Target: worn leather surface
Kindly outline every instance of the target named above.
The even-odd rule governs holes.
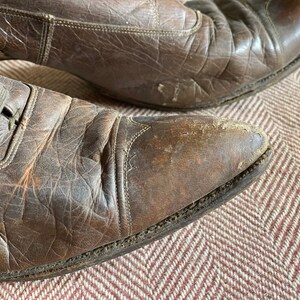
[[[142,0],[122,1],[110,0],[98,1],[94,0],[46,1],[0,0],[0,57],[24,59],[73,73],[99,86],[111,95],[122,100],[128,100],[141,104],[155,105],[160,107],[189,108],[202,107],[219,104],[249,91],[250,85],[282,69],[299,56],[300,48],[300,4],[298,0],[194,0],[190,1],[180,0]]]
[[[162,220],[204,196],[248,168],[265,152],[268,146],[268,140],[263,133],[249,126],[211,117],[190,116],[164,117],[122,117],[118,112],[54,92],[5,78],[0,76],[1,91],[5,91],[5,97],[1,97],[0,132],[0,272],[10,272],[64,260],[139,232]],[[11,107],[15,107],[21,111],[13,126],[9,128],[10,118],[5,112]]]

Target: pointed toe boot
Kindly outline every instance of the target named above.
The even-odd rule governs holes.
[[[40,1],[0,0],[0,59],[22,59],[70,72],[97,85],[104,94],[139,105],[158,108],[184,109],[203,108],[232,102],[255,93],[285,77],[299,66],[300,44],[300,2],[296,0],[189,0],[151,0],[147,1],[137,0],[130,1],[102,0]]]
[[[264,172],[271,157],[268,140],[263,132],[250,126],[212,117],[125,117],[114,111],[41,88],[0,77],[0,235],[0,280],[30,280],[63,274],[114,258],[147,244],[179,229],[219,206],[243,190]]]

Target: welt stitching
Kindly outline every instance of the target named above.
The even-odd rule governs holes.
[[[117,175],[117,164],[116,149],[118,133],[119,126],[120,124],[121,118],[122,117],[118,116],[116,122],[113,124],[118,127],[115,130],[115,135],[113,152],[113,156],[114,162],[113,160],[114,165],[115,179],[116,199],[117,208],[118,214],[118,232],[120,239],[121,237],[121,224],[120,211],[119,198],[118,194]]]
[[[8,153],[8,154],[4,160],[0,163],[0,170],[6,168],[12,161],[16,155],[16,154],[23,139],[25,130],[28,124],[28,122],[31,116],[37,101],[38,94],[38,90],[34,87],[32,87],[32,91],[31,95],[28,100],[28,106],[25,110],[25,112],[18,129],[9,148]]]
[[[98,31],[112,33],[119,33],[140,35],[149,36],[177,37],[189,36],[195,33],[201,28],[202,24],[202,14],[198,11],[196,11],[197,17],[197,21],[194,27],[190,28],[192,29],[173,31],[162,30],[150,29],[141,29],[136,27],[122,26],[112,25],[96,24],[85,22],[79,22],[57,18],[54,20],[54,24],[62,27],[66,27],[76,29],[83,29],[93,31]],[[25,12],[21,12],[13,10],[4,9],[0,7],[0,13],[7,15],[14,16],[26,19],[37,20],[44,22],[46,16],[42,15],[41,16],[32,14]]]
[[[128,234],[132,236],[132,222],[131,207],[129,199],[128,178],[128,176],[129,154],[134,143],[134,142],[148,130],[151,128],[149,125],[145,125],[140,123],[133,120],[132,117],[128,117],[129,121],[134,125],[139,127],[142,128],[139,132],[135,134],[128,144],[128,148],[125,155],[124,166],[124,174],[125,178],[124,183],[125,198],[126,212],[128,224]]]
[[[272,0],[267,0],[265,4],[265,9],[267,18],[272,28],[272,30],[274,34],[275,35],[280,48],[281,55],[280,60],[281,60],[281,64],[283,65],[283,61],[282,63],[283,58],[282,56],[284,52],[283,50],[283,46],[276,27],[273,21],[270,16],[269,10],[269,6]]]
[[[11,279],[17,278],[20,276],[24,276],[28,277],[37,273],[45,275],[61,270],[66,268],[66,263],[70,263],[75,262],[75,265],[79,266],[81,264],[85,262],[84,259],[93,259],[94,256],[100,255],[102,249],[106,252],[109,250],[124,248],[126,246],[126,242],[130,244],[131,243],[138,242],[138,240],[142,241],[153,238],[158,233],[160,229],[167,225],[169,225],[176,221],[186,217],[188,213],[195,214],[194,210],[197,210],[199,204],[205,202],[212,197],[215,198],[219,194],[221,194],[231,189],[230,188],[231,184],[237,184],[240,181],[248,174],[254,171],[261,164],[265,157],[268,152],[268,149],[262,157],[246,170],[236,177],[229,182],[231,183],[227,183],[217,189],[217,193],[216,195],[214,191],[200,199],[200,200],[194,203],[190,206],[178,212],[164,220],[160,223],[152,226],[141,233],[136,234],[132,237],[111,243],[112,244],[105,245],[76,257],[76,259],[70,259],[56,263],[42,266],[40,267],[34,267],[24,271],[16,271],[3,274],[4,273],[0,274],[0,277],[10,280]],[[147,237],[148,233],[151,235]]]

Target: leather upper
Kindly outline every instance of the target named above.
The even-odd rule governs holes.
[[[7,152],[0,165],[0,223],[1,239],[0,256],[1,260],[0,271],[15,270],[70,257],[96,247],[100,243],[109,242],[118,236],[118,219],[113,164],[111,160],[113,149],[114,130],[112,128],[117,119],[118,113],[102,109],[83,101],[77,100],[71,101],[71,98],[38,88],[30,88],[23,84],[1,77],[0,81],[4,83],[9,89],[10,95],[7,103],[14,102],[14,93],[21,94],[27,103],[26,108],[19,125],[13,130],[7,144],[1,145],[1,153]],[[1,124],[3,128],[8,127],[8,120],[2,119]],[[105,235],[108,227],[111,234]]]
[[[256,81],[268,78],[298,58],[300,46],[299,20],[300,4],[298,0],[226,0],[164,0],[100,1],[92,0],[50,1],[42,0],[38,1],[0,0],[0,48],[1,56],[28,60],[70,72],[88,80],[101,87],[104,92],[123,100],[129,100],[135,103],[177,108],[189,108],[204,107],[219,104],[247,92]]]
[[[249,126],[211,117],[187,116],[161,117],[142,117],[132,118],[120,116],[117,112],[54,92],[0,77],[1,91],[5,89],[6,95],[0,116],[0,267],[0,272],[12,272],[69,259],[112,242],[120,240],[149,228],[211,192],[248,168],[267,150],[268,142],[263,133]],[[16,104],[21,111],[18,118],[7,116],[5,111]],[[11,117],[16,122],[10,127]],[[214,208],[215,204],[208,208]]]
[[[267,8],[269,15],[270,20],[273,24],[275,33],[280,41],[281,45],[281,49],[285,56],[287,61],[292,60],[299,51],[300,29],[300,8],[299,1],[295,0],[288,0],[284,1],[276,0],[272,0],[267,3]]]

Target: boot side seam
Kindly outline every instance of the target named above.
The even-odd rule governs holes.
[[[200,11],[195,11],[197,16],[197,20],[195,24],[192,28],[188,29],[178,30],[171,30],[143,29],[133,26],[124,26],[105,24],[100,24],[88,22],[80,21],[74,21],[61,18],[57,18],[51,15],[51,22],[53,22],[53,26],[58,26],[71,28],[76,29],[82,29],[86,30],[113,33],[120,33],[147,36],[175,37],[181,37],[190,36],[195,33],[201,28],[202,24],[202,15]],[[38,20],[44,22],[49,22],[49,15],[41,14],[2,7],[0,7],[0,13],[7,15],[19,17],[25,19],[34,20]],[[49,38],[51,41],[51,34]]]
[[[116,156],[117,151],[116,150],[117,148],[118,132],[121,119],[121,116],[118,116],[113,126],[113,128],[116,126],[116,129],[112,129],[115,131],[114,143],[113,152],[113,156],[114,160],[113,162],[114,166],[114,170],[115,174],[114,173],[115,183],[116,197],[116,201],[118,217],[118,233],[120,238],[122,237],[121,230],[121,219],[120,214],[121,214],[119,201],[120,201],[118,193],[118,186],[117,181],[118,183],[117,176],[117,154]]]
[[[132,117],[128,117],[129,120],[133,125],[141,128],[141,130],[135,134],[129,142],[127,151],[126,151],[125,155],[124,166],[123,165],[125,179],[124,181],[125,201],[126,211],[128,226],[128,236],[132,235],[132,220],[131,209],[129,193],[128,180],[128,168],[130,164],[129,158],[129,154],[131,150],[133,145],[137,140],[140,137],[147,131],[151,128],[151,126],[140,123],[136,121],[134,121]]]
[[[43,24],[43,28],[41,38],[39,54],[36,63],[42,65],[47,65],[47,63],[49,59],[54,34],[55,26],[55,18],[51,15],[46,15]]]
[[[272,0],[267,0],[265,4],[265,6],[266,16],[268,21],[271,26],[270,30],[274,35],[277,40],[278,45],[280,49],[281,54],[280,57],[280,61],[281,65],[284,65],[283,60],[283,58],[284,48],[280,38],[279,39],[279,34],[275,25],[270,15],[270,12],[269,7],[271,3]]]
[[[154,20],[154,25],[155,29],[159,30],[160,26],[160,18],[157,4],[156,0],[147,0],[147,2],[148,2],[153,13],[154,18],[153,22]]]

